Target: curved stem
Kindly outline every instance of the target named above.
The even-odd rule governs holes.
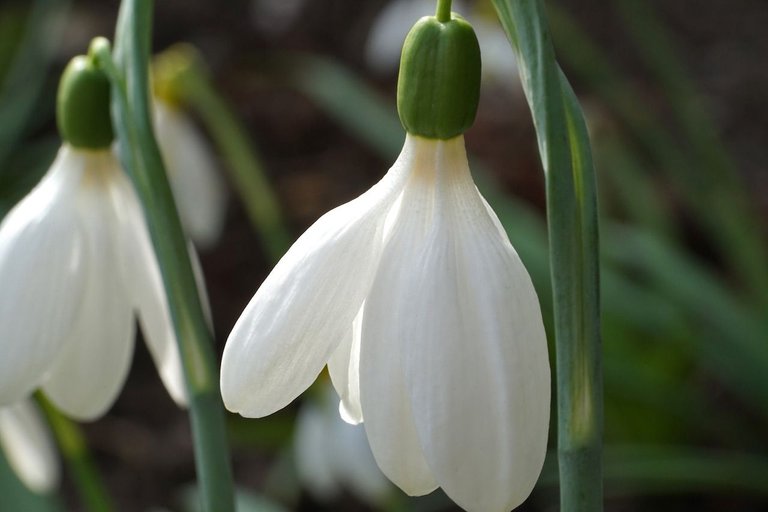
[[[61,414],[40,392],[35,394],[37,402],[45,415],[63,457],[71,472],[72,479],[88,511],[93,512],[109,512],[116,509],[92,460],[83,435],[77,424],[73,422]]]
[[[120,156],[140,198],[163,279],[182,361],[188,395],[197,469],[204,512],[234,512],[234,496],[222,401],[219,389],[219,380],[211,333],[208,328],[189,256],[187,243],[175,205],[165,169],[153,131],[149,98],[149,62],[152,8],[152,0],[122,0],[115,38],[114,62],[106,44],[102,44],[97,55],[112,84],[112,114],[120,148]]]

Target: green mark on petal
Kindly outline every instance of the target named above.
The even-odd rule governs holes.
[[[398,110],[402,124],[409,133],[427,138],[447,140],[463,133],[472,125],[476,114],[479,99],[481,64],[479,44],[471,25],[457,14],[452,13],[450,21],[441,22],[435,17],[423,17],[415,24],[406,38],[402,52],[398,85]]]

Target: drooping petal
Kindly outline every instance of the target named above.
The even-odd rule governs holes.
[[[59,152],[51,168],[39,184],[6,217],[0,226],[0,322],[2,332],[0,348],[0,405],[10,405],[24,398],[38,385],[59,352],[76,316],[82,292],[82,274],[86,264],[82,236],[78,222],[75,197],[86,164],[84,155],[65,145]]]
[[[13,405],[0,409],[0,446],[3,450],[9,463],[24,484],[32,490],[39,493],[51,492],[57,485],[60,479],[60,467],[59,462],[50,433],[39,412],[29,400],[24,400]]]
[[[118,237],[119,232],[110,197],[110,180],[120,172],[110,152],[108,158],[102,159],[102,167],[89,170],[78,198],[81,222],[86,238],[85,248],[89,263],[84,275],[85,287],[79,312],[63,348],[46,377],[43,387],[45,394],[66,414],[81,420],[92,420],[102,416],[115,400],[125,382],[132,358],[135,334],[133,316],[129,293],[123,284],[119,271]]]
[[[169,178],[182,222],[190,237],[201,247],[209,247],[215,243],[221,233],[226,211],[226,192],[208,142],[190,120],[183,113],[157,99],[154,104],[154,121],[158,142],[168,169]]]
[[[550,399],[550,373],[545,334],[537,297],[525,268],[471,181],[461,138],[442,143],[438,161],[438,186],[433,227],[417,259],[408,265],[409,291],[391,299],[398,306],[400,327],[398,334],[407,385],[421,447],[438,483],[449,496],[467,511],[509,511],[528,497],[541,471],[546,450]]]
[[[342,419],[349,424],[356,425],[363,421],[362,409],[360,403],[359,367],[360,349],[360,342],[362,327],[362,315],[364,308],[364,303],[354,320],[351,328],[332,354],[328,362],[328,368],[332,383],[340,397],[339,406],[339,413]]]
[[[339,485],[333,465],[333,455],[328,447],[330,431],[328,417],[321,408],[312,403],[307,403],[302,405],[297,417],[294,441],[294,459],[298,476],[302,484],[318,499],[325,501],[329,500],[336,496],[340,491]]]
[[[432,216],[433,190],[436,142],[408,136],[408,140],[418,148],[420,158],[415,164],[411,178],[405,188],[397,217],[393,220],[389,239],[381,258],[381,263],[364,307],[360,357],[360,383],[361,401],[365,427],[373,454],[380,468],[388,478],[409,495],[422,495],[433,491],[437,485],[421,449],[403,373],[401,347],[398,342],[400,317],[396,302],[412,285],[405,277],[409,270],[404,264],[413,250],[421,244],[427,232]]]
[[[255,294],[231,332],[224,350],[221,375],[221,386],[224,402],[229,410],[251,417],[259,417],[270,414],[288,404],[315,379],[337,346],[348,334],[374,276],[383,242],[385,215],[400,193],[415,153],[407,143],[398,160],[380,182],[360,197],[327,213],[303,234],[280,261]]]
[[[188,403],[181,359],[159,267],[149,235],[141,207],[131,184],[125,176],[121,174],[112,185],[112,202],[117,221],[119,237],[118,243],[119,247],[118,260],[124,288],[128,289],[132,307],[136,313],[148,348],[166,389],[174,401],[182,407]]]

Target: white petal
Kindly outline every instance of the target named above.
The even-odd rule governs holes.
[[[85,288],[77,318],[67,336],[65,345],[46,377],[43,389],[52,402],[68,415],[81,420],[91,420],[102,416],[115,400],[125,382],[132,358],[135,332],[130,298],[119,273],[118,229],[110,198],[110,179],[120,172],[114,158],[103,161],[105,168],[91,170],[93,174],[86,177],[86,184],[80,192],[78,199],[82,225],[86,238],[85,248],[89,264],[85,272]]]
[[[115,211],[117,216],[120,236],[120,252],[118,256],[125,287],[129,290],[132,305],[137,314],[145,341],[165,387],[175,402],[182,407],[188,402],[181,359],[159,267],[139,202],[131,183],[123,174],[114,184],[112,198]]]
[[[328,446],[330,430],[327,414],[313,403],[304,403],[297,416],[294,443],[294,458],[298,476],[302,484],[319,500],[328,501],[338,494],[340,490],[333,467],[332,454]]]
[[[507,511],[521,504],[529,495],[541,471],[546,450],[550,400],[550,373],[545,334],[536,294],[529,277],[513,248],[486,208],[469,175],[461,137],[441,144],[438,166],[438,188],[434,226],[418,258],[402,263],[410,269],[408,291],[392,299],[397,306],[401,328],[398,335],[414,419],[425,457],[446,494],[468,511]]]
[[[22,481],[32,490],[39,493],[43,493],[51,491],[57,486],[60,479],[60,471],[59,460],[49,431],[39,412],[29,400],[25,400],[11,406],[0,409],[0,444],[10,465]]]
[[[359,374],[360,342],[362,327],[362,321],[363,305],[354,320],[351,328],[335,350],[328,361],[328,368],[332,383],[340,397],[339,406],[339,414],[344,421],[353,425],[357,425],[363,421],[362,409],[360,403]]]
[[[380,268],[365,304],[360,357],[360,392],[366,432],[376,461],[385,475],[409,495],[423,495],[435,489],[437,485],[424,457],[419,441],[403,376],[396,300],[412,286],[405,278],[405,269],[401,264],[403,256],[411,253],[413,244],[419,244],[426,234],[432,215],[433,190],[436,142],[408,136],[407,141],[418,146],[422,157],[415,166],[411,179],[406,186],[400,206],[401,210],[392,225],[390,237],[381,259]]]
[[[229,410],[251,417],[267,415],[287,405],[315,379],[335,349],[348,333],[372,280],[379,260],[386,211],[399,195],[414,155],[410,146],[406,145],[397,162],[380,182],[360,197],[327,213],[303,234],[280,261],[249,303],[230,335],[223,354],[221,384],[224,402]]]
[[[0,405],[9,405],[23,398],[39,384],[63,345],[63,337],[70,329],[78,308],[82,291],[82,273],[85,265],[76,207],[76,193],[86,162],[82,154],[64,145],[59,152],[51,168],[36,188],[8,214],[0,226],[0,323],[3,329],[0,344]]]
[[[226,192],[213,155],[208,142],[185,114],[157,99],[154,104],[154,113],[155,129],[162,154],[167,166],[171,185],[182,222],[190,237],[201,247],[209,247],[216,242],[221,232],[226,212]]]

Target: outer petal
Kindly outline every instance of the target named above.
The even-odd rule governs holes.
[[[118,224],[120,254],[118,256],[123,284],[128,291],[133,309],[136,311],[145,341],[163,382],[170,395],[178,405],[183,406],[187,403],[186,390],[181,359],[159,268],[140,205],[132,185],[121,172],[112,187],[112,202]]]
[[[11,406],[0,409],[0,446],[4,451],[9,463],[22,481],[32,490],[39,493],[49,492],[57,486],[60,479],[60,469],[58,457],[52,441],[50,433],[39,412],[29,400],[25,400]]]
[[[222,364],[221,386],[224,402],[228,409],[250,417],[262,417],[287,405],[315,379],[337,346],[348,332],[373,279],[383,242],[385,215],[400,193],[413,156],[411,148],[407,143],[397,162],[380,182],[360,197],[327,213],[305,232],[289,250],[261,286],[234,327],[225,347]]]
[[[110,152],[100,159],[101,168],[89,169],[78,198],[82,226],[86,235],[86,250],[90,264],[86,270],[85,288],[79,313],[72,330],[67,336],[65,346],[46,377],[43,389],[53,402],[67,414],[82,420],[90,420],[101,417],[112,404],[125,382],[132,358],[135,332],[130,297],[120,278],[118,266],[117,226],[109,194],[110,180],[120,172]]]
[[[76,315],[82,291],[82,277],[84,265],[83,242],[78,223],[75,196],[85,164],[84,156],[64,145],[50,169],[39,185],[9,213],[0,226],[0,323],[3,329],[0,344],[0,405],[9,405],[23,398],[38,385],[62,347],[65,335],[70,329]]]
[[[217,166],[207,141],[189,119],[181,112],[167,105],[159,100],[154,102],[155,126],[159,145],[168,167],[169,177],[182,221],[191,238],[202,247],[208,247],[214,244],[220,235],[226,212],[226,192],[221,178],[217,173]]]
[[[539,475],[546,451],[550,398],[550,373],[545,335],[538,300],[528,274],[471,181],[461,137],[441,144],[436,214],[433,229],[416,261],[404,264],[411,269],[409,291],[392,300],[398,307],[401,328],[398,333],[415,422],[424,454],[441,488],[467,511],[508,511],[526,500]]]
[[[360,383],[361,399],[366,431],[374,457],[384,474],[409,495],[422,495],[433,491],[437,485],[423,454],[419,441],[402,370],[399,322],[399,313],[395,303],[411,287],[405,275],[407,270],[402,264],[404,256],[410,254],[414,244],[420,244],[426,233],[432,216],[433,190],[436,142],[409,137],[409,141],[419,147],[420,159],[415,165],[411,179],[405,189],[397,218],[393,221],[390,238],[382,256],[380,268],[365,304],[360,359]]]
[[[341,399],[339,403],[339,413],[342,419],[349,424],[356,425],[363,421],[362,409],[360,403],[359,364],[360,352],[360,343],[362,327],[362,315],[364,308],[363,304],[354,320],[351,328],[335,350],[328,361],[328,368],[332,383]]]

